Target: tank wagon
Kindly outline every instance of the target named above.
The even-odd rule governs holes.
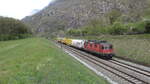
[[[84,49],[84,46],[85,40],[73,39],[72,40],[72,46],[80,49]]]

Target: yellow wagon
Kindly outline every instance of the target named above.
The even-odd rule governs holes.
[[[65,41],[66,46],[67,45],[71,45],[72,43],[72,39],[66,38]]]

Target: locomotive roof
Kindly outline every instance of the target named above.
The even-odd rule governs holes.
[[[88,40],[88,42],[100,43],[107,43],[107,41],[101,40]]]
[[[108,41],[101,40],[88,40],[87,42],[98,44],[107,45],[113,45],[107,42]]]

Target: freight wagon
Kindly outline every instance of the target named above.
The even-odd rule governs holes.
[[[74,47],[83,49],[84,47],[85,40],[72,39],[72,46],[74,46]]]

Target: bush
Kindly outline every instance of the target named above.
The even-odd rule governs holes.
[[[112,10],[106,14],[109,19],[111,25],[115,23],[113,22],[116,22],[122,14],[121,13],[119,10],[116,10],[114,9]]]
[[[112,34],[117,34],[121,35],[122,34],[126,34],[127,32],[127,28],[124,27],[126,26],[118,22],[115,22],[112,26],[111,28],[110,26],[109,33]]]
[[[146,33],[150,33],[150,21],[145,21],[145,31]]]
[[[14,40],[28,38],[26,37],[31,37],[33,35],[29,34],[25,34],[13,35],[6,34],[4,35],[0,35],[0,41],[1,41]]]
[[[135,23],[134,27],[133,32],[142,33],[146,32],[145,31],[145,23],[146,22],[143,21]]]
[[[81,35],[82,31],[79,29],[71,29],[66,32],[68,35],[78,36]]]

